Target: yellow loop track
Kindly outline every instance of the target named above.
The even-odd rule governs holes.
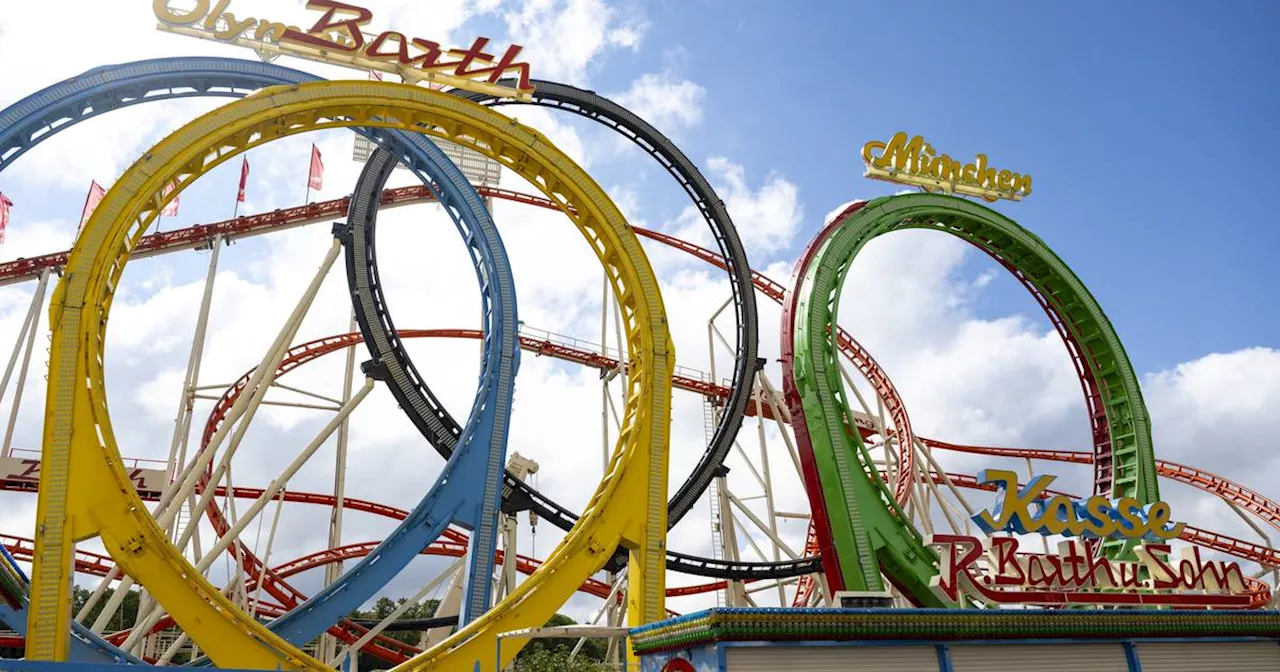
[[[631,363],[622,429],[607,472],[578,523],[535,573],[490,611],[437,646],[397,669],[473,671],[476,661],[491,671],[497,634],[544,624],[588,576],[600,570],[620,542],[631,550],[627,615],[633,625],[664,617],[667,454],[674,353],[656,277],[634,233],[601,187],[541,134],[491,110],[450,95],[402,84],[351,82],[320,82],[269,88],[204,115],[161,141],[126,171],[99,204],[72,251],[50,307],[52,340],[27,651],[31,660],[66,660],[70,627],[69,592],[74,542],[98,535],[121,568],[147,588],[218,666],[248,669],[328,669],[241,612],[187,562],[156,525],[127,476],[110,422],[103,370],[107,318],[114,293],[131,252],[164,205],[205,172],[241,152],[288,135],[336,127],[384,127],[424,133],[471,147],[518,173],[563,207],[600,259],[621,305]],[[521,648],[520,640],[505,640],[503,665]],[[162,190],[173,180],[179,185],[166,199]]]

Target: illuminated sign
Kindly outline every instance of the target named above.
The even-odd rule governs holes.
[[[977,476],[982,485],[997,485],[997,500],[992,512],[984,511],[971,518],[985,533],[991,534],[1002,531],[1020,534],[1034,533],[1087,538],[1142,539],[1158,543],[1179,536],[1186,524],[1170,522],[1170,506],[1163,501],[1143,506],[1135,499],[1127,497],[1113,501],[1101,496],[1093,496],[1084,501],[1074,500],[1065,495],[1044,496],[1056,476],[1044,475],[1035,478],[1019,490],[1016,472],[1000,470],[986,470]]]
[[[435,42],[386,30],[374,37],[360,30],[373,19],[373,12],[362,7],[333,0],[310,0],[306,8],[324,11],[323,15],[307,30],[266,19],[239,17],[229,11],[230,0],[220,0],[211,7],[211,0],[198,0],[191,10],[169,8],[167,0],[153,0],[153,8],[160,30],[249,47],[267,59],[283,54],[320,62],[399,74],[406,83],[430,82],[512,98],[527,99],[533,90],[528,64],[516,60],[524,47],[511,44],[495,62],[494,54],[484,52],[490,39],[479,36],[468,49],[445,49]],[[496,85],[503,77],[516,79],[515,89]]]
[[[1254,607],[1264,586],[1246,579],[1237,563],[1205,560],[1197,547],[1184,548],[1176,560],[1167,541],[1184,532],[1185,524],[1171,522],[1170,506],[1163,501],[1144,506],[1131,497],[1112,500],[1097,495],[1081,501],[1047,490],[1056,477],[1043,475],[1020,488],[1014,471],[986,470],[978,476],[982,485],[996,485],[996,500],[992,510],[980,512],[972,518],[985,533],[1062,535],[1057,554],[1020,552],[1018,537],[994,536],[984,539],[963,535],[930,535],[929,544],[939,549],[940,573],[931,580],[934,591],[947,600],[956,601],[962,592],[977,601],[988,605],[1017,604],[1052,606],[1079,605],[1163,605],[1187,608],[1240,609]],[[1097,546],[1104,538],[1134,541],[1132,560],[1114,561],[1099,554]]]
[[[1031,193],[1032,177],[990,167],[986,154],[977,154],[973,163],[964,164],[946,154],[936,155],[933,147],[918,135],[908,139],[906,132],[898,132],[888,142],[870,141],[863,146],[862,155],[866,168],[865,177],[920,187],[928,191],[937,191],[980,197],[990,202],[1003,199],[1018,201]]]

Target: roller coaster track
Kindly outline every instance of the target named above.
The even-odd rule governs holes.
[[[612,101],[593,92],[550,81],[532,80],[534,91],[528,100],[518,100],[455,89],[452,93],[488,106],[533,105],[569,112],[601,124],[630,140],[662,165],[684,190],[707,223],[720,251],[722,263],[717,266],[728,272],[737,325],[737,340],[734,369],[723,411],[708,446],[691,473],[670,500],[667,523],[671,528],[684,517],[707,488],[730,450],[739,430],[754,387],[754,375],[765,363],[758,359],[758,320],[750,267],[738,233],[724,204],[694,164],[665,136],[643,119]],[[524,492],[527,497],[536,501],[531,489],[518,479],[508,478],[508,486]],[[514,88],[515,80],[504,80],[498,85]],[[618,557],[626,557],[620,549]]]
[[[57,131],[102,112],[148,100],[199,95],[239,96],[265,85],[314,81],[314,76],[273,65],[208,58],[202,59],[168,59],[95,69],[78,78],[48,88],[10,106],[0,114],[0,169]],[[472,418],[462,436],[466,447],[474,435],[481,461],[487,461],[488,453],[505,451],[506,416],[501,411],[510,407],[511,386],[501,384],[504,376],[509,382],[518,351],[512,344],[504,352],[502,339],[514,340],[514,290],[499,239],[485,208],[459,170],[433,145],[421,137],[373,131],[368,133],[374,141],[398,149],[399,158],[421,175],[457,222],[480,275],[488,332],[498,335],[486,340],[481,381]],[[55,455],[55,460],[45,459],[41,481],[48,481],[40,505],[50,536],[41,535],[29,619],[33,635],[32,658],[59,659],[68,655],[67,613],[56,605],[65,602],[67,587],[57,579],[67,572],[67,558],[58,556],[58,549],[75,537],[75,529],[65,526],[70,463],[67,455]],[[69,388],[59,400],[66,411],[74,405]],[[268,657],[295,658],[288,649],[267,653]],[[490,562],[493,554],[476,553],[472,562]],[[122,268],[132,245],[126,245],[115,270]],[[70,416],[51,423],[64,433]],[[185,170],[188,184],[199,170]],[[79,315],[80,304],[72,304],[73,320]],[[478,588],[487,604],[488,585]],[[493,304],[502,307],[496,314],[488,309]],[[250,633],[258,624],[246,621]],[[498,277],[497,287],[485,280]],[[68,355],[64,367],[74,360]],[[253,656],[253,646],[244,655]],[[62,281],[59,291],[69,286]]]
[[[1187,525],[1179,538],[1187,542],[1268,567],[1280,567],[1280,551],[1261,545]],[[379,542],[364,542],[319,551],[276,566],[268,573],[283,579],[332,563],[363,557]],[[1089,454],[1084,452],[995,449],[944,444],[945,448],[1004,457],[1024,457],[1028,454],[1039,453],[1036,459],[1087,464]],[[105,577],[115,566],[109,556],[77,550],[75,561],[76,572]],[[29,539],[0,533],[0,544],[17,558],[29,560],[34,552],[34,543]],[[458,534],[461,539],[433,543],[422,554],[458,557],[464,554],[467,546],[465,538]],[[726,581],[666,589],[668,597],[686,596],[725,589]],[[995,491],[994,485],[980,483],[972,474],[948,473],[947,480],[962,488]],[[580,590],[597,597],[606,598],[610,590],[609,585],[589,578]],[[402,629],[409,629],[453,625],[457,618],[444,617],[409,623]],[[334,505],[333,496],[300,492],[290,501]],[[541,566],[539,560],[519,555],[517,562],[517,570],[528,575]],[[329,631],[350,644],[364,633],[360,630],[344,630],[336,626]],[[401,662],[405,657],[395,652],[380,651],[371,644],[364,650],[391,662]],[[361,509],[386,515],[385,511],[392,511],[391,517],[405,518],[408,512],[380,505]],[[22,647],[23,638],[0,636],[0,647]],[[236,488],[235,497],[255,499],[261,490]],[[1260,600],[1253,606],[1260,607],[1266,605],[1268,589],[1253,586]],[[128,630],[107,635],[106,641],[119,645],[127,634]],[[266,604],[265,615],[279,615],[285,608]],[[157,631],[172,626],[171,619],[164,619],[153,628]],[[422,337],[451,337],[450,329],[438,334],[418,334]],[[808,604],[798,591],[794,607]],[[412,653],[419,649],[390,639]],[[1046,497],[1062,494],[1072,499],[1076,496],[1067,493],[1045,492]],[[934,473],[934,482],[944,483],[943,475]],[[248,582],[249,591],[256,587],[256,581]],[[357,628],[370,626],[365,623],[355,623]],[[502,554],[499,550],[496,561],[500,563]],[[388,627],[387,632],[398,628]]]
[[[1187,484],[1241,505],[1276,526],[1276,518],[1267,514],[1280,508],[1275,502],[1258,493],[1201,470],[1161,460],[1157,465],[1161,476]],[[1280,566],[1280,551],[1188,525],[1181,538],[1185,541],[1266,566]],[[998,457],[1087,464],[1091,461],[1090,453],[1083,452],[965,446],[919,437],[931,449],[991,455]],[[620,362],[600,356],[592,347],[574,348],[571,342],[558,342],[548,335],[535,337],[521,335],[521,345],[525,350],[604,370],[614,370]],[[281,372],[287,372],[322,356],[361,343],[361,334],[347,334],[312,341],[292,348],[280,365]],[[373,542],[316,553],[277,567],[268,574],[283,579],[324,563],[358,556],[362,549],[372,548]],[[480,338],[480,331],[465,329],[434,329],[430,330],[400,330],[401,338]],[[673,376],[674,387],[701,394],[725,395],[724,387],[707,387],[697,371],[688,371],[686,376]],[[248,372],[216,402],[205,432],[207,438],[238,392],[244,388],[250,378]],[[358,499],[347,499],[344,506],[350,509],[400,519],[407,517],[406,511]],[[105,556],[82,553],[77,558],[77,570],[101,574],[111,563]],[[286,501],[334,506],[335,501],[332,495],[286,491]],[[668,598],[724,589],[725,581],[667,589]],[[959,487],[994,490],[990,485],[979,485],[974,476],[950,473],[949,479]],[[432,547],[434,553],[439,548],[465,548],[465,536],[450,529],[445,532],[450,541]],[[589,581],[582,587],[585,592],[602,597],[609,591],[607,584]],[[234,496],[251,499],[259,497],[263,490],[254,488],[235,488]],[[521,557],[519,561],[520,572],[527,573],[537,566],[538,561]],[[2,489],[33,489],[33,483],[0,482]],[[796,606],[805,604],[813,583],[808,581],[809,590],[797,591]],[[19,557],[24,557],[22,545],[5,541]],[[342,631],[348,644],[363,633]],[[814,536],[811,528],[805,551],[812,554]],[[111,643],[123,640],[118,634],[107,638]],[[392,655],[388,662],[399,662],[404,657]],[[875,431],[860,427],[865,438]],[[159,493],[143,493],[154,500]],[[251,576],[256,576],[256,566],[250,566]],[[942,482],[941,476],[934,474],[935,481]],[[217,494],[226,494],[220,487]]]
[[[847,206],[827,223],[806,247],[793,270],[792,291],[786,292],[777,299],[783,306],[781,321],[784,330],[780,344],[784,400],[790,414],[807,497],[810,503],[811,521],[806,540],[806,552],[818,554],[823,558],[824,572],[829,590],[834,593],[845,589],[845,581],[834,539],[834,533],[809,431],[802,397],[791,374],[795,355],[794,326],[799,314],[798,299],[798,288],[814,258],[825,242],[845,218],[865,206],[865,201],[855,201]],[[895,426],[909,428],[905,407],[895,389],[891,385],[884,391],[888,392],[888,406],[899,409],[901,418],[895,416]],[[901,466],[904,459],[915,460],[909,444],[904,444],[900,439],[898,457]],[[802,578],[798,593],[811,592],[811,579]],[[900,471],[914,478],[908,470],[900,467]],[[874,370],[882,371],[877,365]]]
[[[829,531],[817,524],[818,543],[828,533],[839,554],[841,579],[859,589],[879,589],[880,569],[911,599],[925,603],[934,597],[927,585],[933,573],[931,554],[891,498],[886,498],[858,432],[844,432],[844,418],[851,415],[835,355],[837,348],[826,325],[837,324],[841,285],[860,247],[881,233],[907,228],[925,228],[951,233],[990,253],[1019,274],[1064,320],[1079,342],[1084,344],[1090,372],[1103,382],[1110,441],[1111,494],[1149,503],[1159,499],[1149,425],[1135,374],[1108,320],[1081,282],[1037,237],[990,209],[953,197],[914,194],[877,199],[837,218],[837,229],[825,243],[810,245],[812,265],[802,264],[788,315],[794,315],[794,325],[784,316],[782,342],[794,341],[794,355],[784,347],[784,377],[791,377],[812,433],[808,432],[819,483],[809,482],[813,473],[806,473],[807,487],[821,486],[828,512]],[[1123,545],[1108,540],[1103,546],[1111,556],[1125,550]]]
[[[232,240],[323,222],[345,217],[350,197],[148,235],[139,243],[136,256],[148,256],[207,246],[218,236]],[[1157,460],[1157,474],[1216,495],[1256,515],[1280,531],[1280,504],[1244,485],[1201,469],[1164,460]],[[561,340],[549,333],[545,337],[522,334],[519,339],[524,350],[606,370],[625,368],[628,364]],[[930,448],[996,456],[1088,464],[1095,459],[1089,452],[959,445],[921,436],[916,438]],[[65,263],[69,251],[0,263],[0,286],[35,279],[44,270],[59,270]],[[637,235],[666,244],[723,269],[725,262],[718,254],[678,238],[639,227],[632,227]],[[837,333],[837,343],[864,373],[888,382],[888,378],[843,327]],[[380,201],[387,208],[435,201],[427,187],[411,186],[384,190]],[[696,371],[681,375],[679,366],[672,380],[674,387],[707,395],[726,396],[728,387],[704,380]],[[532,195],[480,185],[476,191],[482,196],[559,211],[554,202]],[[753,269],[752,278],[757,291],[781,304],[786,296],[785,286]],[[783,578],[814,570],[811,564],[780,574],[753,575],[717,570],[697,575],[738,580]],[[475,330],[400,330],[404,338],[432,335],[442,337],[472,338]],[[874,424],[856,413],[854,419],[864,439],[876,433]],[[35,490],[35,482],[0,481],[0,490]],[[894,406],[902,406],[891,382],[876,391],[897,400]],[[378,507],[382,505],[348,499],[347,508]],[[818,554],[807,542],[804,557],[815,558]],[[300,493],[288,492],[285,501],[300,501]],[[298,347],[328,347],[329,343],[319,341]],[[764,416],[772,420],[771,405],[764,404]],[[674,571],[683,571],[683,567],[673,562],[668,565]],[[755,403],[747,405],[747,415],[755,414]],[[294,350],[285,361],[299,354]],[[350,336],[337,336],[333,339],[346,339]],[[237,487],[236,492],[251,490]]]
[[[445,427],[435,417],[443,408],[394,337],[380,328],[392,324],[380,292],[373,243],[378,197],[397,162],[407,165],[427,185],[433,185],[434,166],[447,159],[436,147],[424,142],[421,152],[434,152],[430,164],[398,150],[379,149],[366,165],[350,202],[347,227],[334,230],[343,244],[352,303],[373,359],[362,367],[367,374],[384,382],[420,432],[433,444],[443,442],[458,449],[419,504],[377,548],[309,600],[282,582],[267,581],[268,592],[293,610],[270,623],[271,630],[298,647],[314,639],[376,593],[452,523],[473,530],[461,619],[464,624],[489,607],[496,537],[496,521],[500,498],[499,482],[506,451],[506,438],[519,355],[514,326],[518,323],[512,274],[494,224],[478,195],[470,188],[451,200],[438,199],[453,218],[469,249],[480,286],[485,329],[481,384],[476,393],[469,425]],[[221,535],[229,527],[211,501],[207,512]],[[472,214],[465,226],[460,212]]]
[[[38,143],[75,124],[109,110],[143,102],[204,95],[240,97],[260,86],[280,81],[311,77],[306,74],[243,61],[209,58],[174,58],[99,68],[22,100],[6,110],[0,121],[13,121],[0,136],[0,169]],[[754,298],[743,280],[750,273],[727,211],[692,163],[660,133],[630,112],[593,93],[542,81],[547,92],[533,104],[561,108],[592,119],[618,131],[652,154],[684,187],[711,226],[713,235],[731,260],[718,264],[730,273],[738,319],[738,349],[735,360],[735,380],[747,381],[761,363],[755,358],[756,338]],[[350,198],[322,207],[318,205],[234,220],[214,229],[194,227],[179,235],[164,235],[139,241],[139,254],[206,246],[217,235],[240,238],[349,210]],[[742,419],[737,407],[747,403],[751,385],[733,386],[747,391],[731,396],[713,440],[673,503],[679,517],[705,488],[712,470],[721,462]],[[709,576],[796,576],[810,570],[808,563],[735,563],[671,553],[667,563],[673,570]],[[529,508],[561,529],[569,531],[578,517],[527,486],[508,479],[506,486],[516,501],[507,508]],[[39,258],[18,260],[0,267],[0,285],[18,280],[36,268],[62,268],[68,260],[64,255],[47,255]],[[573,203],[557,203],[551,206],[573,215]],[[616,552],[609,568],[620,569],[623,557]],[[516,101],[492,99],[485,104],[506,105]],[[412,201],[411,191],[401,190],[398,195]],[[516,200],[531,197],[506,192]],[[418,187],[419,199],[430,192]],[[382,202],[393,205],[398,201],[383,197]]]
[[[589,177],[532,131],[450,96],[401,85],[321,82],[269,89],[204,116],[166,138],[148,154],[146,173],[133,166],[108,193],[78,240],[54,298],[52,350],[38,526],[46,535],[38,539],[32,595],[32,645],[37,659],[65,657],[66,619],[56,613],[59,598],[65,598],[70,543],[97,532],[122,569],[152,588],[180,624],[222,665],[320,668],[319,664],[233,608],[164,538],[124,478],[102,395],[101,348],[109,297],[132,248],[162,206],[201,173],[244,150],[285,133],[321,128],[368,126],[419,130],[461,143],[507,164],[575,208],[571,217],[586,233],[610,273],[629,331],[632,388],[619,447],[588,511],[540,570],[494,608],[410,665],[468,669],[484,658],[496,632],[544,622],[584,579],[606,563],[604,552],[626,538],[633,546],[627,607],[632,624],[662,617],[663,581],[660,555],[666,528],[666,506],[648,506],[659,493],[665,505],[666,447],[670,408],[671,345],[656,282],[634,236],[617,211]],[[178,187],[166,196],[165,187],[176,179]]]
[[[1190,484],[1239,504],[1276,525],[1277,504],[1256,492],[1195,468],[1161,461],[1158,466],[1160,475]],[[1280,563],[1274,550],[1190,526],[1184,533],[1184,540],[1272,567]],[[999,456],[1050,460],[1085,464],[1091,461],[1089,453],[961,446],[921,437],[923,442],[933,448]],[[587,350],[578,350],[550,339],[521,336],[521,344],[525,349],[604,369],[615,369],[620,362]],[[282,365],[282,370],[288,370],[320,354],[315,348],[331,351],[359,342],[359,334],[318,340],[295,348]],[[707,383],[694,376],[674,376],[673,381],[676,387],[704,394],[726,395],[726,388]],[[403,519],[407,512],[358,499],[347,499],[344,506],[350,509]],[[403,337],[478,337],[479,332],[472,330],[413,330],[402,332]],[[77,558],[77,570],[100,574],[109,564],[104,556],[81,553]],[[333,505],[333,496],[287,491],[285,501]],[[722,582],[668,589],[668,596],[686,595],[722,589],[726,583]],[[781,286],[755,273],[756,286],[772,298],[782,296]],[[714,263],[716,255],[678,240],[676,246]],[[19,481],[0,482],[2,489],[33,490],[35,484]],[[234,496],[252,499],[262,495],[261,489],[235,488]],[[148,241],[163,236],[187,240],[191,229],[149,236]],[[386,191],[408,193],[415,200],[422,200],[422,186]],[[950,477],[961,487],[973,487],[972,477],[954,474]],[[316,206],[330,207],[344,199],[297,209],[303,217]],[[362,633],[357,630],[354,635],[349,631],[341,631],[348,644]],[[649,236],[669,244],[670,238],[657,233]],[[282,578],[293,574],[285,565],[281,567]],[[64,255],[47,255],[41,259],[66,259]],[[860,427],[864,436],[873,433],[869,428]],[[315,562],[308,558],[298,560],[312,566]],[[531,204],[546,207],[540,198]],[[462,536],[448,529],[446,535]],[[369,547],[373,544],[362,544],[353,548]],[[143,493],[154,499],[157,493]],[[219,227],[192,227],[196,230]],[[599,586],[589,592],[597,595]],[[309,357],[298,357],[310,350]],[[494,194],[510,198],[513,194]],[[813,544],[807,543],[810,555]],[[527,567],[522,560],[521,572]],[[642,235],[653,233],[637,230]],[[323,550],[314,557],[324,556]],[[243,387],[244,379],[236,387]]]
[[[299,558],[272,569],[272,573],[287,577],[327,564],[366,557],[379,542],[365,542],[323,551]],[[422,650],[397,640],[381,637],[365,645],[362,650],[390,663],[404,662]],[[76,571],[97,576],[107,576],[115,567],[109,556],[81,551],[77,551],[75,563]],[[29,560],[34,554],[34,542],[29,539],[0,534],[0,543],[17,558]],[[468,553],[465,537],[462,543],[448,541],[436,542],[421,552],[421,554],[460,558]],[[351,645],[367,632],[369,625],[351,621],[330,628],[328,633]],[[601,598],[608,597],[611,587],[601,582],[592,580],[583,584],[582,591]],[[517,571],[529,575],[540,566],[541,562],[521,555],[517,561]],[[262,603],[267,608],[259,610],[259,615],[280,616],[291,606]],[[124,630],[105,636],[105,641],[118,646],[124,642],[131,630]],[[442,617],[431,621],[426,627],[442,627],[456,625],[458,617]],[[0,646],[23,647],[24,637],[6,638],[0,635]],[[151,628],[151,632],[158,632],[174,625],[172,618],[163,618]],[[249,582],[246,590],[254,591],[256,583]],[[499,550],[494,561],[501,562],[503,554]]]
[[[1280,504],[1257,492],[1205,471],[1176,463],[1161,460],[1157,462],[1159,476],[1197,488],[1238,505],[1280,529]],[[606,371],[625,368],[626,363],[603,356],[586,344],[560,340],[548,332],[539,332],[535,335],[520,334],[520,344],[523,350]],[[969,446],[949,443],[919,436],[920,441],[931,449],[989,455],[998,457],[1084,464],[1089,464],[1093,458],[1089,452]],[[281,375],[326,355],[359,344],[363,338],[361,334],[353,333],[318,339],[296,346],[288,351],[279,368]],[[1280,566],[1280,555],[1259,545],[1234,540],[1221,543],[1196,542],[1208,547],[1269,566]],[[203,440],[207,441],[250,379],[252,371],[248,371],[215,401],[204,431]],[[723,397],[729,393],[726,387],[707,383],[704,376],[695,370],[683,369],[685,375],[672,375],[672,387],[695,393]],[[402,339],[431,338],[480,339],[481,331],[469,329],[405,329],[398,332]],[[994,491],[994,486],[979,485],[973,476],[953,475],[956,486]],[[857,414],[853,415],[864,440],[877,432]],[[1189,527],[1195,531],[1195,539],[1206,539],[1216,536],[1228,541],[1232,538]],[[315,500],[333,497],[326,495],[305,495]],[[361,503],[366,511],[370,504]],[[1246,549],[1237,553],[1232,548]]]
[[[757,359],[756,313],[749,269],[743,249],[726,208],[696,168],[665,136],[630,112],[593,93],[549,82],[536,82],[539,90],[532,104],[563,109],[597,121],[626,136],[658,160],[685,189],[707,221],[727,263],[720,264],[729,272],[738,322],[738,343],[731,391],[713,439],[691,475],[672,500],[668,525],[674,525],[689,509],[706,488],[731,446],[751,395],[753,374],[763,363]],[[569,530],[577,517],[521,482],[508,477],[506,487],[522,502],[561,529]],[[420,402],[426,396],[403,385],[393,385],[398,398],[422,428],[432,414],[414,412],[414,408],[429,407],[440,417],[439,405]],[[446,423],[445,430],[423,431],[445,455],[450,451],[449,436],[458,431]],[[374,358],[388,364],[394,360],[405,367],[409,362],[393,341]],[[381,307],[374,286],[362,302],[376,308]],[[377,327],[377,320],[361,315],[361,329],[367,332]],[[715,561],[699,559],[688,567],[702,572]],[[620,547],[610,567],[619,570],[626,555]],[[514,104],[521,101],[488,98],[482,102],[491,105]],[[355,276],[359,271],[353,268],[351,245],[347,246],[349,275]],[[63,260],[52,258],[25,265],[30,268],[39,264],[56,265]],[[199,238],[171,241],[177,245],[199,245]],[[230,236],[252,231],[248,227],[236,226]],[[746,572],[760,571],[759,565],[748,564],[741,566]],[[295,644],[304,632],[300,630],[289,637]],[[672,563],[680,564],[686,556],[672,555]],[[385,337],[394,340],[394,330],[381,330]],[[404,405],[404,399],[416,399],[421,403]],[[313,627],[322,619],[318,616],[308,621]],[[477,609],[479,596],[469,601]],[[290,627],[287,619],[277,627]],[[781,565],[782,571],[789,570],[789,563]],[[310,618],[300,614],[290,618]],[[312,606],[308,613],[318,613]],[[373,338],[371,344],[384,339]]]
[[[12,153],[7,153],[0,151],[0,156],[5,163],[13,159],[16,155]],[[58,264],[52,264],[55,265],[59,265],[67,263],[65,258]],[[92,113],[96,114],[99,110],[95,108]],[[25,151],[25,148],[20,147],[20,151]],[[735,390],[743,386],[735,386]],[[1095,456],[1094,462],[1097,463],[1098,461]],[[1055,326],[1059,326],[1057,322],[1055,322]],[[184,96],[189,94],[180,94]],[[3,147],[0,147],[0,150],[3,150]]]
[[[520,343],[525,350],[596,368],[602,371],[617,370],[620,362],[600,355],[590,344],[559,341],[546,331],[536,336],[521,334]],[[1184,535],[1184,540],[1261,564],[1275,566],[1280,556],[1266,547],[1189,526]],[[1086,464],[1091,460],[1090,454],[1082,452],[989,448],[956,445],[921,437],[921,441],[933,449],[978,453],[1010,458],[1025,458]],[[347,334],[319,339],[296,346],[287,353],[280,366],[281,375],[325,355],[356,345],[362,340],[361,334]],[[1225,498],[1230,489],[1222,486],[1223,478],[1211,481],[1192,468],[1159,462],[1160,474]],[[252,371],[248,371],[215,402],[203,434],[206,442],[250,379]],[[686,376],[673,375],[673,387],[701,394],[726,395],[728,390],[720,386],[707,387],[704,376],[695,371],[685,370]],[[456,338],[479,339],[480,331],[465,329],[431,329],[427,330],[401,330],[398,335],[403,339],[430,338]],[[1250,490],[1254,497],[1241,501],[1248,509],[1263,512],[1279,508],[1276,503]],[[242,563],[251,577],[258,577],[261,568],[247,548],[241,548]],[[993,486],[980,486],[973,476],[952,474],[953,483],[960,487],[994,490]],[[677,593],[669,588],[667,595],[693,594],[724,588],[724,581],[691,587],[690,591]],[[219,534],[226,524],[218,511],[210,510],[211,519]],[[865,439],[876,432],[858,423],[860,432]],[[812,525],[805,549],[812,549],[814,536]],[[806,582],[806,590],[798,592],[797,601],[811,590],[812,582]],[[268,584],[286,577],[273,577],[268,573]]]

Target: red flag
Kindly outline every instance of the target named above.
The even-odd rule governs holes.
[[[178,214],[180,195],[174,197],[164,208],[161,213],[161,216],[175,216]],[[171,182],[165,187],[164,194],[166,196],[172,192],[173,192],[176,187],[176,182]]]
[[[247,156],[243,160],[238,193],[237,198],[237,202],[246,202],[246,186],[249,173],[249,165],[247,161]]]
[[[321,155],[317,147],[313,144],[312,150],[308,183],[310,189],[315,190],[319,190],[322,188],[324,167],[322,162]]]
[[[82,217],[79,224],[77,235],[84,227],[94,211],[105,195],[106,191],[95,181],[91,181],[91,185],[82,212]]]
[[[0,243],[4,243],[6,229],[10,219],[10,209],[13,205],[12,201],[2,193],[0,193]]]

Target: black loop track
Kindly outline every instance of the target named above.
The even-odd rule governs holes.
[[[728,265],[737,322],[737,342],[731,391],[714,434],[692,473],[669,501],[669,527],[674,525],[689,512],[720,469],[741,426],[754,384],[754,375],[765,363],[758,358],[758,319],[750,268],[740,239],[722,200],[688,158],[656,129],[626,109],[597,94],[558,83],[537,81],[531,104],[565,110],[601,123],[630,139],[661,163],[689,194],[707,222]],[[773,563],[738,562],[667,552],[668,570],[712,578],[735,580],[785,578],[821,571],[818,556]],[[381,287],[376,281],[358,284],[352,300],[366,310],[356,310],[362,332],[378,331],[388,336],[387,347],[380,353],[399,362],[403,371],[413,368],[391,325]],[[578,516],[507,472],[503,484],[503,512],[529,510],[566,532],[576,523]],[[405,404],[406,411],[435,447],[446,459],[452,454],[461,428],[438,401],[427,412],[414,408],[415,404]],[[348,253],[349,274],[376,279],[376,257],[371,244],[363,254]],[[455,94],[489,106],[527,103],[456,90]],[[379,188],[386,178],[381,171],[364,171],[356,190]],[[627,563],[627,551],[619,548],[608,567],[615,572]],[[415,382],[420,394],[431,395],[419,377]],[[375,219],[377,204],[362,218]]]

